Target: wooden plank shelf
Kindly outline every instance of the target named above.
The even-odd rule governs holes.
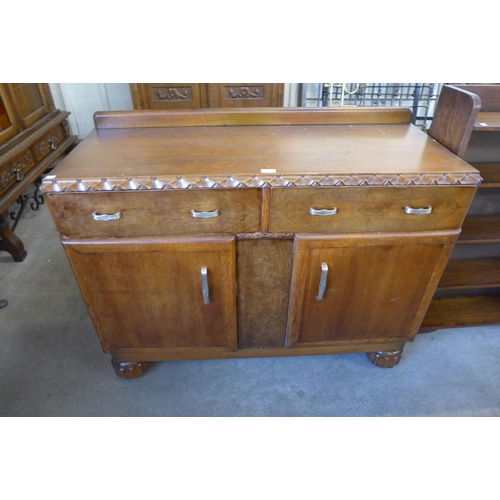
[[[500,111],[480,111],[477,119],[474,125],[474,131],[500,131]]]
[[[482,295],[478,296],[464,296],[440,298],[433,299],[430,305],[421,327],[421,330],[429,330],[433,329],[472,326],[479,326],[492,325],[500,323],[500,295]]]
[[[479,171],[481,176],[483,180],[481,184],[479,184],[478,188],[487,188],[500,187],[500,162],[470,162],[471,165]]]
[[[500,215],[481,215],[477,216],[467,216],[464,221],[461,234],[456,244],[469,244],[496,243],[500,242]]]
[[[491,258],[487,259],[468,259],[450,260],[447,265],[439,284],[438,290],[452,290],[482,288],[500,287],[500,258]]]

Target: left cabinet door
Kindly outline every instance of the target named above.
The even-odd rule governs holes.
[[[168,348],[214,348],[232,351],[237,349],[236,282],[236,248],[234,236],[213,237],[113,240],[64,242],[65,249],[105,352],[112,352],[117,349],[145,347]]]

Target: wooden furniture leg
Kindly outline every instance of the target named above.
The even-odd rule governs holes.
[[[392,351],[385,351],[371,352],[367,353],[368,359],[378,367],[387,368],[392,368],[400,362],[403,349],[403,346],[400,349]]]
[[[11,254],[15,262],[19,262],[23,261],[27,255],[23,242],[16,236],[10,227],[8,220],[8,210],[6,210],[0,214],[0,250],[5,251]]]
[[[143,375],[147,368],[149,364],[148,362],[124,362],[116,361],[112,358],[112,364],[115,371],[118,376],[125,379],[133,379]]]

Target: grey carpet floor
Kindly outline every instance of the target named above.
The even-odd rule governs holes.
[[[346,416],[500,416],[500,328],[496,326],[445,330],[417,336],[415,342],[407,345],[401,363],[393,369],[379,369],[369,362],[364,354],[226,360],[174,361],[153,364],[143,377],[129,381],[118,378],[111,367],[109,355],[103,353],[45,204],[38,212],[26,211],[16,230],[26,247],[29,256],[21,263],[15,263],[7,253],[0,252],[0,299],[8,299],[9,305],[0,311],[0,416]]]

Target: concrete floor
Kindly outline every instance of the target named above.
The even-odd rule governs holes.
[[[369,362],[364,354],[230,360],[174,361],[153,364],[143,377],[129,381],[118,378],[111,367],[109,355],[103,353],[45,204],[38,212],[26,211],[16,230],[29,254],[24,262],[16,264],[6,252],[0,253],[0,299],[8,299],[9,305],[0,311],[0,416],[427,416],[500,416],[500,327],[491,327],[445,330],[418,336],[415,342],[407,345],[401,363],[393,369],[379,369]]]

